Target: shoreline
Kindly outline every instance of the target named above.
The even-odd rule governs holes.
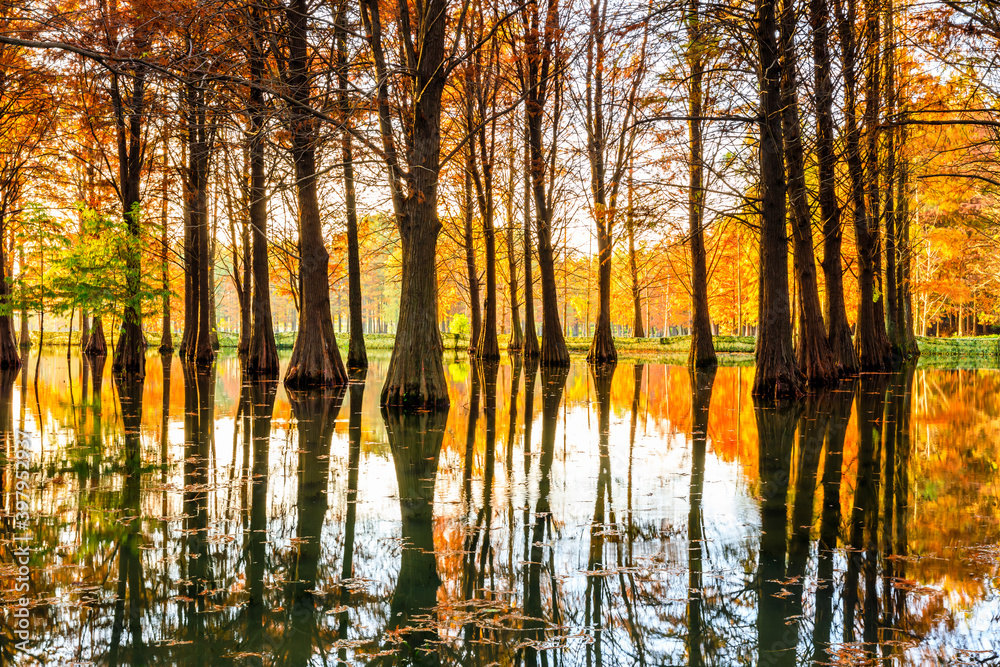
[[[993,361],[1000,366],[1000,336],[978,336],[979,337],[943,338],[919,337],[917,341],[921,353],[919,359],[923,365],[964,360]],[[660,338],[614,338],[620,358],[654,361],[675,361],[686,362],[690,338],[687,334]],[[722,363],[729,365],[752,364],[756,338],[744,336],[719,336],[713,337],[713,343]],[[366,349],[391,351],[395,338],[394,334],[365,334]],[[445,352],[464,352],[468,345],[468,338],[452,334],[441,334]],[[67,348],[67,332],[45,332],[43,348]],[[571,355],[587,354],[591,338],[567,337],[566,342]],[[292,350],[296,335],[295,331],[275,333],[278,350]],[[219,332],[220,350],[234,350],[238,342],[238,334],[231,332]],[[74,330],[70,348],[79,347],[80,333]],[[337,334],[338,344],[346,348],[348,334]],[[500,348],[506,352],[507,335],[500,335]],[[151,347],[158,338],[158,332],[148,334]],[[37,347],[38,332],[32,332],[32,348]],[[109,351],[113,347],[109,339]]]

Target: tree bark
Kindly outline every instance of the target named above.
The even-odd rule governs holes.
[[[27,353],[24,351],[31,349],[31,342],[28,321],[28,313],[27,306],[24,302],[22,292],[22,300],[20,314],[20,333],[18,343],[22,355]],[[22,278],[24,274],[25,260],[23,244],[18,249],[20,272]]]
[[[551,231],[553,214],[551,199],[551,192],[556,150],[545,153],[543,145],[543,123],[548,100],[553,100],[551,112],[553,132],[558,128],[561,103],[561,65],[560,61],[558,0],[549,0],[541,44],[539,29],[540,18],[537,0],[528,0],[529,25],[525,25],[525,67],[527,74],[526,117],[530,163],[531,188],[533,197],[538,259],[542,285],[542,339],[538,358],[542,367],[569,366],[570,360],[559,316]]]
[[[189,346],[184,349],[187,360],[201,366],[209,365],[214,361],[215,353],[212,344],[211,318],[212,304],[210,293],[214,291],[211,279],[211,260],[207,197],[211,152],[205,105],[205,94],[203,89],[194,83],[187,83],[185,91],[185,117],[188,165],[185,173],[189,220],[192,237],[192,255],[195,272],[193,276],[193,291],[196,298],[192,308],[194,320]]]
[[[755,376],[752,391],[755,397],[770,399],[799,395],[801,391],[801,382],[792,347],[788,282],[788,256],[785,207],[785,183],[782,131],[781,70],[777,43],[776,0],[756,0],[756,33],[760,63],[760,159],[761,225],[759,247],[760,307]]]
[[[208,267],[209,277],[209,320],[210,342],[213,351],[219,350],[221,346],[218,336],[217,313],[217,297],[215,273],[215,262],[217,242],[217,223],[218,219],[213,206],[212,219],[212,230],[209,245],[209,251],[208,255],[209,259]]]
[[[145,107],[145,70],[141,65],[130,76],[132,83],[127,102],[123,97],[118,74],[113,72],[111,90],[115,111],[120,197],[123,215],[129,235],[138,242],[140,235],[140,186],[144,152],[142,124]],[[145,376],[145,342],[141,325],[141,255],[137,248],[131,248],[126,257],[126,291],[127,297],[122,316],[122,332],[118,339],[112,369],[115,374],[123,373],[140,377]]]
[[[381,396],[382,405],[413,409],[443,407],[450,403],[442,358],[443,348],[439,331],[436,270],[436,245],[441,226],[437,212],[442,94],[448,74],[445,46],[447,0],[428,0],[419,17],[416,46],[410,27],[409,6],[401,6],[398,22],[407,60],[409,90],[422,91],[412,101],[412,110],[408,110],[406,169],[401,164],[396,150],[388,94],[389,73],[384,47],[378,0],[363,0],[361,11],[372,53],[378,80],[376,98],[379,122],[395,217],[401,240],[401,281],[399,319],[393,350]]]
[[[823,225],[824,255],[822,263],[825,279],[827,337],[833,361],[840,369],[842,375],[851,375],[857,372],[858,364],[845,304],[841,255],[843,232],[840,207],[836,192],[836,177],[835,126],[833,116],[833,84],[831,76],[831,58],[829,48],[830,29],[827,20],[830,13],[827,0],[810,0],[809,7],[814,67],[814,83],[817,124],[816,145],[818,168],[818,202]]]
[[[525,316],[524,335],[522,348],[525,359],[538,358],[539,352],[538,338],[535,329],[534,300],[534,283],[532,266],[531,195],[530,180],[531,166],[529,145],[527,131],[527,124],[525,124],[524,159],[523,188],[523,257],[525,277],[524,297],[525,301]]]
[[[627,197],[628,201],[626,216],[626,228],[628,236],[628,248],[632,298],[633,302],[633,338],[644,338],[646,334],[643,323],[641,297],[641,288],[639,284],[639,275],[635,245],[635,225],[633,199],[633,186],[630,172]]]
[[[249,144],[250,179],[249,186],[249,214],[252,248],[252,275],[253,281],[251,302],[252,328],[246,362],[247,373],[252,377],[263,378],[276,377],[279,371],[279,361],[275,342],[270,297],[267,226],[268,222],[265,163],[265,109],[264,94],[261,86],[264,75],[264,62],[262,42],[265,38],[258,6],[253,4],[250,11],[252,30],[249,58],[251,82],[248,98],[248,106],[250,133]]]
[[[471,171],[472,153],[471,148],[464,172],[463,203],[462,202],[464,226],[463,239],[467,273],[470,322],[471,327],[469,345],[469,353],[475,356],[479,342],[481,327],[481,312],[479,298],[479,286],[478,271],[475,259],[475,250],[473,226],[472,178]]]
[[[876,238],[872,238],[872,231],[878,236],[877,212],[867,209],[865,198],[865,172],[861,157],[860,136],[857,120],[857,78],[856,65],[857,51],[854,29],[856,18],[856,0],[848,0],[846,16],[838,5],[838,22],[842,47],[844,86],[844,108],[845,124],[844,139],[854,217],[854,225],[858,254],[858,272],[859,302],[855,341],[859,370],[868,371],[885,370],[888,366],[889,344],[883,319],[877,316],[875,305],[875,287],[878,247]],[[872,100],[873,108],[877,109],[877,103]],[[877,172],[867,176],[877,178]],[[874,223],[869,219],[874,216]]]
[[[163,166],[164,170],[161,193],[162,200],[161,207],[160,244],[161,276],[163,293],[161,303],[162,316],[161,339],[159,350],[160,354],[172,353],[173,347],[171,328],[168,254],[169,250],[168,241],[167,198],[168,180],[167,175],[168,163],[165,143]],[[83,324],[84,330],[84,340],[89,334],[89,326],[85,319]]]
[[[899,337],[903,356],[909,359],[916,358],[920,353],[917,343],[914,330],[911,282],[912,251],[910,241],[909,188],[910,166],[909,161],[904,158],[899,166],[897,184],[897,211],[895,228],[896,242],[897,303],[899,327]],[[905,147],[907,134],[904,127],[900,135],[900,145]]]
[[[5,247],[5,243],[0,242],[0,369],[9,370],[16,370],[21,367],[22,363],[17,344],[14,339],[13,330],[13,313],[9,282],[6,275],[8,266]],[[7,219],[4,211],[0,211],[0,229],[6,227]],[[0,232],[0,239],[4,238]]]
[[[293,389],[347,384],[348,376],[340,355],[333,328],[329,291],[329,256],[324,244],[317,191],[316,156],[317,127],[315,119],[301,109],[308,107],[311,98],[310,63],[307,38],[309,11],[307,0],[292,0],[285,10],[288,23],[288,59],[286,65],[286,75],[292,98],[298,104],[289,110],[292,139],[292,155],[295,171],[299,213],[300,278],[302,286],[299,330],[284,380],[286,386]]]
[[[508,278],[509,298],[511,314],[511,334],[507,347],[508,352],[520,352],[523,347],[524,336],[521,324],[518,300],[518,293],[517,256],[515,250],[515,233],[514,190],[516,182],[514,139],[514,123],[512,123],[509,144],[508,177],[506,219],[506,241],[508,265]]]
[[[783,129],[785,162],[788,178],[788,203],[791,209],[795,274],[798,280],[799,324],[799,338],[797,352],[798,367],[810,385],[819,386],[834,382],[841,372],[834,362],[825,327],[819,297],[805,169],[797,90],[795,30],[796,26],[796,10],[792,0],[783,0],[780,27],[780,47],[782,58],[782,79]]]
[[[691,368],[707,368],[717,365],[717,359],[713,344],[708,297],[707,276],[707,261],[704,240],[704,192],[702,124],[700,120],[703,104],[703,93],[704,57],[700,43],[702,39],[699,0],[690,0],[687,19],[688,47],[687,59],[690,71],[689,114],[692,119],[688,121],[690,149],[688,203],[690,242],[692,265],[691,279],[692,291],[692,321],[691,342],[688,363]]]
[[[587,358],[592,363],[616,363],[617,353],[611,328],[611,315],[610,300],[612,269],[613,226],[615,211],[609,205],[606,180],[607,176],[604,104],[605,34],[606,25],[604,8],[598,0],[591,0],[590,27],[587,44],[586,90],[585,94],[586,110],[587,150],[590,167],[590,183],[598,245],[598,310],[595,330]]]
[[[346,32],[345,26],[347,2],[341,6],[337,24],[337,54],[338,100],[341,122],[345,125],[341,130],[341,149],[345,194],[345,213],[347,229],[349,323],[349,338],[347,364],[348,369],[363,369],[368,367],[367,353],[363,334],[362,311],[362,297],[359,240],[352,138],[348,128],[351,112],[348,96],[348,82]]]

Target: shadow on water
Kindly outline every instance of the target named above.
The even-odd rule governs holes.
[[[998,438],[1000,378],[986,372],[902,369],[894,374],[869,374],[795,403],[755,404],[748,398],[752,374],[724,366],[708,372],[648,363],[540,369],[536,361],[448,366],[451,410],[413,413],[380,410],[376,402],[385,367],[377,357],[342,390],[288,392],[275,381],[253,381],[226,357],[204,373],[165,355],[140,384],[109,376],[103,359],[72,359],[42,359],[37,380],[0,373],[0,436],[4,443],[2,522],[9,533],[18,502],[12,465],[18,429],[31,433],[32,585],[32,655],[49,655],[53,664],[293,666],[374,664],[568,666],[654,665],[945,664],[996,661],[995,598],[1000,537],[993,444]],[[27,664],[4,629],[0,653],[5,664]],[[0,569],[0,584],[13,588],[10,570]]]

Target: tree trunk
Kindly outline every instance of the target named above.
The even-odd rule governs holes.
[[[788,204],[791,209],[795,274],[798,280],[799,338],[797,350],[798,366],[809,385],[818,386],[832,383],[839,375],[839,370],[834,362],[822,316],[813,246],[812,229],[806,182],[802,137],[798,105],[795,45],[796,11],[792,0],[783,0],[780,28],[780,47],[782,58],[782,79],[783,129],[785,161],[788,178]]]
[[[508,352],[521,352],[524,337],[521,325],[517,292],[518,288],[517,261],[515,250],[515,217],[514,213],[515,163],[515,154],[513,142],[514,132],[512,122],[511,127],[509,153],[506,222],[506,240],[508,264],[508,282],[511,317],[511,334],[507,347]]]
[[[189,345],[185,350],[186,359],[199,365],[210,365],[215,357],[211,336],[211,317],[212,303],[210,294],[213,290],[211,266],[210,237],[208,227],[207,192],[209,180],[210,153],[204,94],[204,90],[193,84],[187,84],[185,99],[185,115],[188,165],[186,172],[189,222],[191,226],[194,265],[193,290],[196,298],[191,310],[194,320]]]
[[[26,354],[26,351],[31,348],[31,341],[28,320],[28,311],[26,305],[22,302],[20,314],[20,332],[18,344],[22,354]],[[20,251],[20,264],[23,272],[24,263],[23,246]]]
[[[479,342],[481,327],[481,314],[479,298],[479,289],[478,272],[475,260],[475,249],[473,233],[473,213],[471,163],[471,156],[465,168],[463,196],[464,241],[468,286],[469,310],[471,328],[469,346],[469,353],[475,356]]]
[[[597,321],[590,349],[587,357],[588,361],[595,363],[617,363],[617,353],[611,328],[611,314],[612,246],[610,214],[606,211],[602,215],[607,219],[602,223],[598,223],[598,242],[599,272],[598,288],[599,295]]]
[[[189,350],[193,349],[193,341],[196,336],[198,311],[198,283],[196,278],[198,271],[198,260],[196,252],[196,236],[191,217],[191,198],[188,180],[185,175],[183,179],[184,203],[184,258],[184,324],[178,352],[181,357],[187,359]]]
[[[209,246],[209,261],[208,265],[209,279],[209,320],[210,342],[213,351],[220,350],[220,342],[218,336],[217,313],[217,300],[215,272],[215,263],[217,240],[217,218],[213,205],[212,220],[212,231]]]
[[[249,216],[252,246],[252,328],[246,362],[247,373],[252,377],[276,377],[279,371],[279,361],[275,342],[270,297],[267,228],[268,223],[265,163],[265,124],[264,93],[260,86],[264,75],[264,64],[261,41],[264,37],[258,5],[253,5],[251,9],[252,35],[249,56],[251,83],[248,102],[250,132],[249,145],[250,178],[249,187]]]
[[[874,302],[877,258],[877,238],[872,238],[872,229],[878,237],[877,212],[867,210],[865,199],[865,173],[861,158],[860,135],[857,123],[857,98],[856,47],[854,29],[856,18],[856,0],[848,0],[846,17],[842,12],[837,18],[841,37],[844,79],[844,108],[845,124],[844,139],[854,217],[854,224],[858,255],[859,308],[856,327],[855,346],[860,371],[874,371],[885,370],[888,365],[889,345],[884,322],[877,314]],[[869,220],[873,216],[877,217],[874,223]],[[877,172],[868,175],[877,178]],[[877,104],[873,99],[872,104],[877,108]]]
[[[115,109],[117,148],[119,167],[119,183],[123,216],[130,236],[138,242],[140,235],[140,188],[144,149],[142,135],[145,87],[145,70],[141,65],[131,74],[132,86],[127,104],[123,98],[119,86],[119,74],[112,74],[112,98]],[[144,337],[141,326],[141,255],[137,248],[131,248],[126,257],[126,298],[122,319],[122,332],[118,339],[112,369],[115,374],[123,373],[140,377],[145,375]]]
[[[348,369],[363,369],[368,367],[367,353],[363,334],[362,316],[362,298],[359,243],[352,138],[346,124],[350,121],[350,107],[347,93],[348,83],[346,35],[343,22],[345,18],[346,2],[342,7],[337,27],[338,102],[342,121],[345,125],[341,132],[341,148],[345,194],[348,262],[349,340],[347,363]]]
[[[162,179],[161,196],[160,253],[162,286],[163,294],[161,298],[162,319],[161,336],[159,350],[161,354],[173,352],[173,346],[171,328],[168,254],[169,250],[167,233],[168,229],[167,207],[168,183],[167,175],[168,171],[167,147],[165,142],[164,148],[163,165],[164,174]],[[89,333],[89,327],[86,318],[83,323],[83,334],[84,340]]]
[[[9,370],[15,370],[21,367],[22,363],[13,334],[13,320],[10,290],[10,285],[6,275],[8,265],[4,243],[0,242],[0,369]],[[6,216],[0,211],[0,225],[6,222]]]
[[[689,43],[687,58],[690,70],[689,113],[692,119],[688,121],[690,149],[688,203],[692,270],[691,274],[692,294],[692,331],[688,365],[693,368],[705,368],[715,366],[717,362],[712,337],[707,281],[707,263],[703,225],[704,220],[703,149],[702,130],[700,118],[702,114],[702,88],[704,68],[704,60],[701,43],[700,0],[690,0],[687,24]]]
[[[446,0],[430,0],[422,6],[416,47],[410,25],[409,6],[401,6],[397,22],[410,53],[420,53],[419,62],[411,62],[408,69],[410,90],[419,90],[407,112],[407,164],[404,170],[396,151],[388,93],[389,72],[382,41],[382,27],[378,0],[362,0],[361,10],[379,82],[376,95],[380,130],[396,222],[401,242],[401,280],[399,318],[393,350],[381,396],[381,405],[414,409],[443,407],[450,403],[442,358],[442,345],[438,324],[436,246],[441,224],[437,214],[442,96],[448,72],[445,44]]]
[[[561,102],[561,66],[552,62],[559,59],[559,49],[555,45],[559,10],[555,2],[549,2],[542,42],[540,44],[538,3],[529,3],[530,25],[525,27],[525,52],[528,86],[526,104],[527,143],[529,147],[531,187],[533,198],[539,270],[541,274],[543,323],[539,360],[542,367],[569,366],[570,360],[558,314],[558,302],[551,231],[553,214],[550,195],[556,156],[554,146],[547,154],[543,146],[543,125],[547,102],[551,96],[554,100],[551,111],[554,135],[558,127]]]
[[[782,134],[781,70],[777,43],[776,0],[756,0],[757,15],[756,34],[760,60],[760,156],[761,227],[759,246],[760,331],[757,342],[756,369],[752,392],[755,396],[769,399],[798,395],[801,391],[801,383],[792,348],[788,283],[788,256],[785,207],[785,183]]]
[[[586,105],[587,150],[590,166],[590,181],[598,247],[598,311],[595,331],[587,358],[592,363],[616,363],[617,355],[611,325],[610,297],[612,273],[613,226],[615,211],[608,205],[605,125],[604,112],[604,83],[603,74],[605,66],[604,36],[606,26],[605,15],[598,0],[591,0],[590,27],[587,40]],[[564,308],[567,300],[564,293]],[[548,211],[550,221],[553,214]]]
[[[827,21],[830,11],[826,0],[810,0],[809,9],[811,27],[817,124],[816,145],[818,168],[818,202],[823,225],[824,255],[822,266],[825,278],[827,336],[833,362],[845,376],[857,373],[858,362],[847,317],[843,286],[843,274],[841,256],[843,232],[840,208],[837,198],[835,136],[833,113],[833,89],[829,43],[830,30]]]
[[[522,348],[525,359],[537,358],[539,354],[539,346],[535,326],[534,303],[534,283],[532,267],[532,241],[531,222],[530,155],[527,137],[527,124],[525,128],[523,189],[523,257],[525,277],[524,297],[525,301],[525,313],[524,336]]]
[[[905,158],[899,166],[897,185],[897,214],[895,227],[896,237],[897,306],[900,325],[900,337],[904,358],[915,358],[920,354],[914,331],[911,279],[912,253],[910,242],[909,187],[910,164]],[[901,130],[900,145],[905,145],[906,141],[905,127]]]
[[[628,237],[628,243],[629,263],[633,304],[633,338],[643,338],[646,334],[643,325],[641,298],[641,288],[639,284],[639,276],[635,246],[635,229],[632,180],[630,172],[628,188],[628,204],[626,214],[626,226]]]
[[[315,151],[317,138],[316,120],[297,106],[289,111],[291,117],[292,155],[295,169],[299,214],[300,277],[302,286],[299,330],[284,380],[286,386],[293,389],[347,384],[348,377],[340,355],[333,328],[329,290],[329,256],[324,244],[318,199]],[[311,96],[307,34],[309,11],[306,0],[293,0],[285,10],[289,27],[287,75],[292,97],[299,105],[308,106]]]
[[[437,325],[437,286],[436,273],[425,268],[435,265],[436,243],[440,225],[435,207],[412,199],[407,201],[409,213],[401,223],[400,233],[403,246],[400,314],[394,348],[381,398],[382,405],[417,408],[446,407],[449,403],[442,359],[443,345]],[[425,192],[437,186],[427,183]]]

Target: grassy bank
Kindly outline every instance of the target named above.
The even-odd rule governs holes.
[[[962,359],[1000,359],[1000,336],[982,336],[957,338],[937,338],[921,337],[917,339],[923,361],[952,364]],[[689,352],[690,336],[673,336],[665,338],[616,338],[615,343],[620,355],[625,357],[682,359]],[[754,354],[754,337],[716,336],[713,341],[717,352],[737,358]],[[369,350],[392,350],[394,334],[367,334],[364,339]],[[462,351],[468,348],[468,338],[445,333],[442,337],[446,351]],[[68,334],[64,332],[47,332],[44,337],[45,348],[66,348]],[[572,354],[584,354],[589,350],[591,338],[582,337],[566,337],[567,344]],[[277,347],[281,350],[290,350],[294,344],[296,332],[280,332],[275,334]],[[238,342],[238,334],[231,332],[219,332],[221,348],[235,348]],[[347,334],[337,334],[338,342],[345,349],[348,341]],[[73,335],[72,346],[79,346],[80,335],[77,330]],[[153,333],[149,338],[151,345],[158,343],[160,335]],[[508,336],[500,336],[500,348],[506,348]],[[38,332],[32,332],[32,344],[38,345]],[[180,332],[174,336],[175,345],[179,340]]]

